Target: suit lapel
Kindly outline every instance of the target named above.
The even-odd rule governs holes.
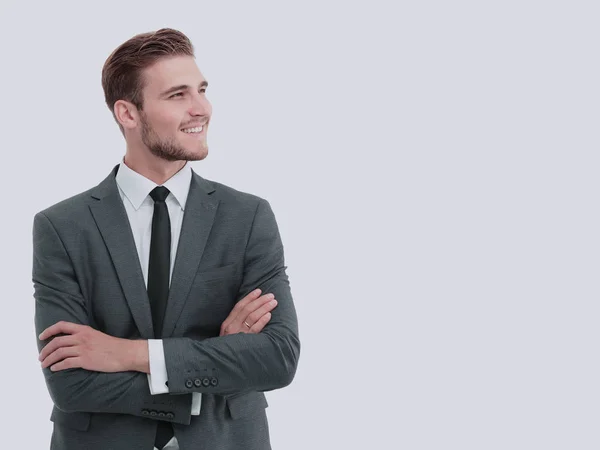
[[[168,337],[172,335],[179,317],[184,307],[194,279],[212,228],[219,202],[218,200],[210,196],[214,189],[211,184],[192,171],[192,179],[184,213],[182,225],[171,282],[166,313],[163,323],[162,337]]]
[[[91,212],[107,247],[134,320],[142,338],[149,339],[154,338],[151,312],[143,275],[129,220],[119,193],[115,178],[119,166],[117,165],[105,180],[92,190],[93,201],[90,205]]]
[[[144,339],[154,339],[151,310],[141,267],[130,224],[115,179],[119,164],[106,179],[92,190],[92,201],[90,209],[107,247],[136,325]],[[219,201],[209,195],[215,190],[210,183],[192,171],[192,177],[188,194],[171,282],[166,313],[163,323],[162,337],[170,336],[184,307],[206,245],[216,214]]]

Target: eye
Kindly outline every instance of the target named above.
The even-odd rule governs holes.
[[[180,93],[173,94],[171,97],[172,98],[180,95],[183,96],[183,93],[180,92]]]

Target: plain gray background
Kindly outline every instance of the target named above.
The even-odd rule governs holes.
[[[168,26],[185,32],[195,45],[198,66],[210,84],[207,95],[213,105],[208,158],[192,166],[203,176],[267,198],[275,211],[285,247],[288,272],[298,312],[302,350],[299,368],[292,386],[268,394],[273,449],[461,449],[600,449],[598,348],[600,224],[598,210],[599,32],[597,2],[559,1],[263,2],[23,2],[3,0],[0,8],[3,199],[0,248],[2,385],[1,432],[4,448],[49,448],[51,403],[36,356],[31,275],[33,215],[41,209],[98,184],[121,159],[126,145],[104,102],[100,81],[102,64],[115,47],[136,34]]]

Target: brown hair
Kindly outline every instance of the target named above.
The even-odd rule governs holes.
[[[116,48],[106,60],[102,70],[102,85],[105,97],[105,101],[120,129],[123,135],[125,131],[114,115],[114,105],[117,100],[125,100],[135,105],[138,110],[143,110],[143,100],[142,93],[145,83],[142,71],[165,56],[185,55],[194,57],[194,49],[188,37],[181,32],[170,28],[162,28],[157,31],[144,33],[136,35]]]

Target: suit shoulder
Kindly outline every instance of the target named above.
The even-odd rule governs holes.
[[[44,215],[52,222],[65,218],[71,217],[81,211],[87,208],[88,200],[90,198],[93,187],[85,191],[81,192],[47,207],[36,214],[36,216],[40,214]]]
[[[215,190],[218,199],[233,205],[243,206],[252,208],[256,208],[259,203],[268,201],[267,200],[257,195],[239,190],[225,184],[211,180],[207,180]]]

